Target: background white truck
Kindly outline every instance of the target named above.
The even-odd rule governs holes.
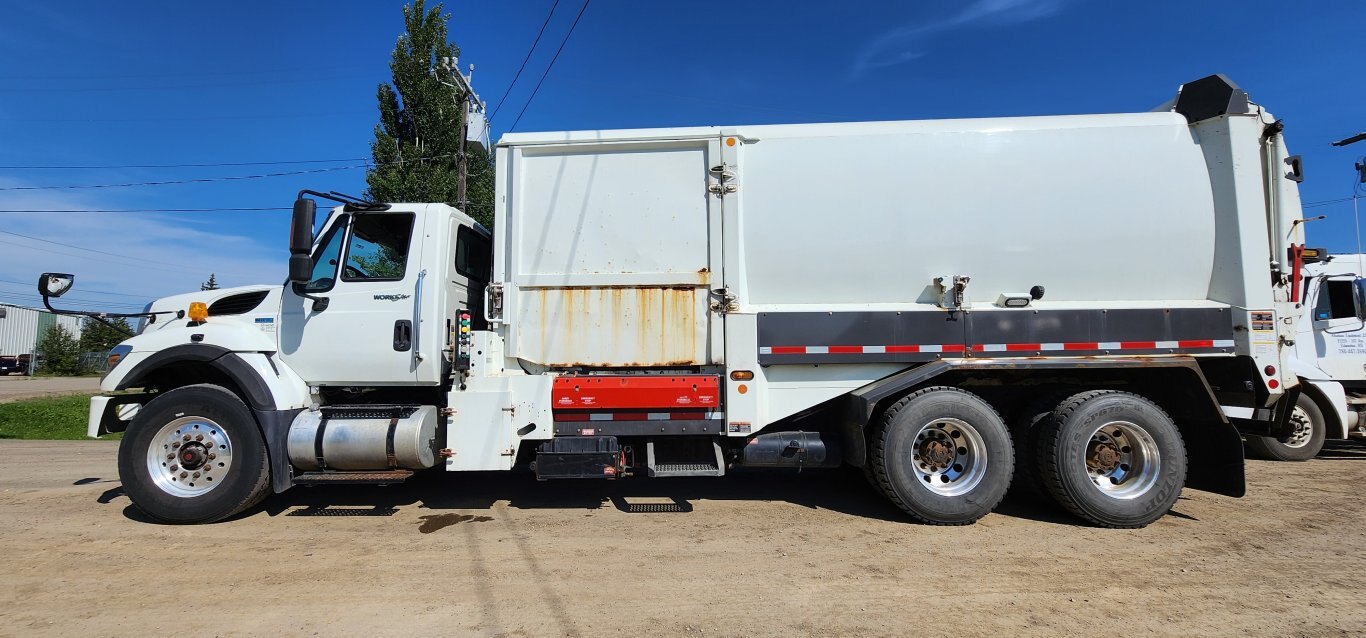
[[[1366,289],[1362,274],[1366,256],[1349,254],[1328,256],[1323,262],[1306,265],[1303,282],[1305,311],[1297,323],[1290,371],[1297,376],[1302,387],[1290,423],[1292,427],[1282,436],[1248,436],[1248,446],[1255,453],[1268,459],[1293,461],[1308,460],[1318,454],[1326,440],[1366,436]]]
[[[863,467],[874,486],[914,519],[937,524],[968,524],[995,508],[1016,475],[1089,522],[1116,527],[1143,526],[1166,513],[1184,485],[1240,497],[1244,490],[1240,431],[1280,435],[1289,418],[1276,399],[1297,380],[1286,368],[1298,308],[1289,256],[1303,245],[1295,159],[1286,154],[1279,123],[1229,81],[1215,75],[1185,85],[1170,107],[1147,113],[956,120],[509,134],[497,146],[496,233],[446,205],[344,201],[313,235],[313,199],[295,202],[289,283],[194,293],[157,300],[141,333],[115,348],[116,363],[91,406],[90,435],[124,430],[119,473],[132,502],[160,521],[201,522],[226,518],[291,485],[401,481],[417,469],[510,470],[526,460],[540,479],[723,475],[730,467]],[[39,284],[46,297],[69,289],[72,276],[46,273]]]

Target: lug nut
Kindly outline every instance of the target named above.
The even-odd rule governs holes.
[[[179,470],[178,466],[179,465],[173,464],[169,467],[170,471],[174,472]]]
[[[200,476],[200,472],[194,472],[193,475],[194,478],[199,478]]]
[[[195,436],[195,440],[198,441],[202,441],[204,437],[203,436],[202,434],[199,434]]]
[[[187,434],[183,436],[183,441],[189,442],[191,439],[190,435]]]
[[[180,478],[185,478],[188,476],[188,472],[182,471],[179,475]]]
[[[170,460],[174,459],[175,457],[174,453],[169,453],[171,454],[167,454],[167,459]]]
[[[211,452],[208,456],[209,459],[212,460],[216,459],[216,454],[212,453]]]
[[[179,448],[181,444],[177,441],[178,442],[174,442],[171,446],[172,449],[177,449]]]

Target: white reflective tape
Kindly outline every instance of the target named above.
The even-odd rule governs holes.
[[[1229,406],[1222,406],[1221,404],[1220,408],[1227,417],[1233,418],[1252,419],[1254,416],[1255,411],[1253,408]]]
[[[1213,347],[1218,348],[1230,348],[1234,347],[1234,340],[1214,340],[1213,343]]]
[[[1121,342],[1099,342],[1098,345],[1098,349],[1105,350],[1116,350],[1121,349]]]
[[[806,346],[805,350],[807,354],[828,354],[828,346]]]
[[[1001,352],[1006,351],[1006,344],[982,344],[980,347],[982,351],[991,352]]]
[[[704,418],[711,420],[719,420],[724,418],[724,413],[720,411],[710,411],[705,413]]]
[[[609,413],[592,413],[588,416],[590,421],[613,421],[613,414]]]
[[[767,346],[761,346],[759,349],[759,354],[772,354],[772,348]]]
[[[862,346],[862,352],[866,354],[882,354],[886,352],[886,346]]]
[[[1041,343],[1040,346],[1040,350],[1047,351],[1060,351],[1065,349],[1064,343]]]
[[[1179,342],[1175,341],[1155,341],[1155,347],[1159,349],[1175,349],[1180,347]]]
[[[921,345],[917,347],[920,353],[939,353],[943,352],[943,345]]]
[[[658,420],[670,420],[671,414],[667,412],[661,413],[647,413],[647,420],[655,421]]]

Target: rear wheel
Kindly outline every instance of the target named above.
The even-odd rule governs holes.
[[[1187,472],[1184,446],[1178,429],[1162,409],[1147,399],[1130,393],[1115,391],[1091,391],[1077,394],[1062,402],[1040,425],[1037,449],[1040,477],[1045,488],[1057,502],[1072,513],[1097,525],[1124,528],[1143,527],[1166,514],[1179,496]]]
[[[976,395],[956,388],[935,387],[921,390],[901,399],[885,411],[873,437],[869,462],[872,475],[878,486],[896,505],[921,522],[943,525],[960,525],[972,523],[992,510],[1000,501],[1010,485],[1013,463],[1010,437],[1002,419],[990,405]]]
[[[269,472],[264,443],[252,414],[237,396],[216,385],[194,385],[167,391],[148,403],[131,422],[119,448],[119,474],[126,493],[137,507],[157,521],[176,523],[210,522],[226,518],[255,505],[268,494]]]
[[[1280,438],[1252,435],[1247,437],[1247,447],[1258,457],[1270,460],[1283,461],[1304,461],[1314,458],[1322,449],[1326,436],[1326,422],[1322,411],[1312,398],[1301,392],[1290,416],[1291,435]]]

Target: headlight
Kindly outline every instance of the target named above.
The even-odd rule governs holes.
[[[111,349],[108,355],[107,364],[106,375],[114,370],[118,363],[132,351],[132,345],[121,344]]]

